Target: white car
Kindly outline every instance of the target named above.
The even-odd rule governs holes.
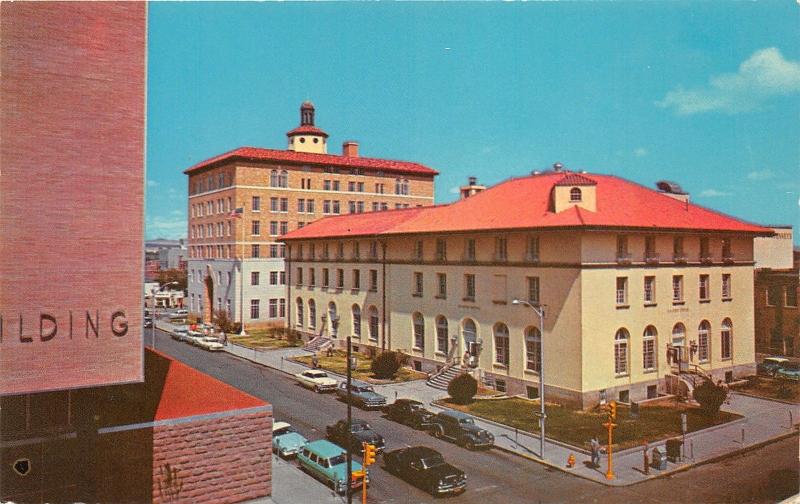
[[[211,351],[221,351],[224,347],[216,338],[212,337],[203,337],[197,339],[195,344],[200,347],[206,350]]]
[[[300,373],[294,374],[300,384],[305,387],[310,388],[317,392],[334,391],[338,381],[328,376],[325,371],[311,369],[313,370],[306,370]]]
[[[180,341],[185,341],[188,336],[188,328],[184,327],[177,327],[172,330],[170,334],[173,339]]]

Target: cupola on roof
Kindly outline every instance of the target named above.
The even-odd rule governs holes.
[[[288,149],[298,152],[305,152],[327,154],[327,142],[328,134],[315,126],[315,108],[312,102],[306,101],[301,104],[300,111],[300,125],[287,133],[288,141]]]

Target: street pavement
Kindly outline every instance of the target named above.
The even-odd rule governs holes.
[[[426,444],[442,452],[447,460],[465,470],[469,476],[469,491],[456,499],[462,502],[594,502],[611,498],[610,490],[623,501],[640,501],[644,495],[657,502],[680,502],[673,491],[650,492],[650,488],[660,488],[677,478],[686,481],[681,488],[705,497],[697,502],[715,502],[717,494],[728,496],[722,501],[735,502],[774,502],[797,492],[796,437],[748,453],[738,459],[750,463],[755,455],[765,450],[777,450],[786,461],[784,470],[769,464],[770,473],[759,476],[737,473],[737,461],[731,465],[729,461],[699,467],[687,472],[625,488],[610,489],[579,478],[573,478],[553,468],[496,450],[485,452],[470,452],[382,418],[380,414],[354,409],[354,416],[365,418],[387,439],[388,449],[411,444]],[[205,372],[272,403],[276,419],[289,421],[310,439],[324,437],[324,427],[344,416],[344,404],[329,395],[318,395],[297,386],[288,374],[305,368],[287,360],[289,356],[304,352],[298,349],[254,353],[245,349],[241,356],[259,364],[248,363],[229,355],[211,354],[185,344],[175,342],[159,331],[157,348]],[[307,484],[303,482],[306,476],[288,464],[288,477],[275,476],[273,500],[280,504],[295,502],[328,502],[325,496],[335,499],[320,483]],[[373,469],[373,485],[369,494],[371,502],[433,502],[431,497],[387,474],[377,464]],[[431,400],[444,395],[420,382],[375,387],[392,400],[396,397],[418,397],[424,393],[432,394]],[[730,472],[729,477],[737,479],[737,485],[722,488],[703,483],[695,477],[709,472],[709,468]],[[303,489],[322,488],[321,495],[284,500],[281,493],[284,485],[295,485]],[[526,442],[533,453],[538,447],[538,437]],[[630,469],[641,466],[641,452]],[[623,472],[621,462],[614,464],[618,473]],[[744,499],[732,498],[731,495],[745,495]],[[748,403],[752,407],[757,408],[759,404]],[[768,469],[757,464],[756,469]]]

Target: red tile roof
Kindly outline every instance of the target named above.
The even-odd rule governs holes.
[[[286,240],[351,236],[392,235],[423,233],[456,232],[547,228],[623,228],[736,232],[771,235],[773,231],[694,204],[688,204],[633,182],[609,175],[580,175],[596,185],[597,208],[594,212],[575,206],[556,214],[551,207],[551,195],[554,185],[564,178],[565,174],[551,172],[522,178],[513,178],[468,198],[451,204],[401,210],[347,215],[323,218],[284,236]]]
[[[287,150],[280,150],[249,147],[241,147],[208,159],[185,170],[186,175],[219,164],[236,160],[281,162],[285,163],[360,168],[370,171],[381,171],[398,174],[419,175],[433,176],[438,175],[438,171],[417,163],[365,157],[350,157],[335,155],[298,152]]]
[[[559,180],[554,184],[557,186],[568,186],[591,185],[596,185],[597,182],[581,174],[577,173],[566,173],[564,177]]]
[[[302,125],[286,133],[287,137],[301,134],[318,135],[326,137],[330,136],[324,131],[314,126],[308,125]]]

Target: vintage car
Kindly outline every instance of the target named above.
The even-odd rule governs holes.
[[[337,381],[329,376],[326,372],[321,370],[311,369],[295,374],[297,381],[303,386],[314,390],[317,392],[322,392],[335,390],[337,385]]]
[[[347,427],[347,420],[341,420],[333,425],[327,426],[326,431],[326,436],[330,441],[342,446],[349,447],[352,452],[359,452],[363,451],[363,447],[362,443],[368,443],[374,445],[377,453],[382,452],[385,446],[385,439],[374,431],[367,421],[358,419],[352,419],[350,428]]]
[[[200,346],[199,343],[204,337],[203,333],[199,331],[190,329],[187,334],[185,341],[191,344],[196,346]]]
[[[224,345],[220,343],[218,339],[214,337],[200,337],[202,338],[197,338],[195,344],[200,347],[208,351],[221,351],[224,349]]]
[[[494,436],[489,432],[476,424],[474,418],[464,413],[456,411],[445,411],[437,414],[433,417],[430,429],[431,434],[438,438],[443,438],[454,442],[459,445],[471,450],[482,448],[491,448],[494,444]]]
[[[757,373],[762,375],[773,376],[787,363],[789,362],[789,358],[775,356],[773,357],[766,357],[762,362],[757,364]]]
[[[407,482],[436,496],[447,494],[460,494],[465,490],[467,477],[463,471],[445,462],[441,454],[435,450],[424,446],[413,446],[384,453],[383,458],[384,466],[387,471],[399,477]]]
[[[347,474],[346,454],[344,449],[327,440],[317,440],[307,443],[298,453],[297,458],[300,468],[328,485],[340,494],[345,493],[348,479],[352,489],[362,488],[362,480],[357,478],[349,478]],[[353,472],[362,472],[362,465],[353,459],[351,467]],[[369,484],[369,470],[366,470],[366,483]]]
[[[180,327],[176,327],[170,332],[170,336],[174,339],[178,341],[187,341],[188,335],[188,328],[184,326]]]
[[[352,381],[351,384],[349,398],[353,404],[365,409],[381,408],[386,405],[386,397],[377,393],[371,385],[362,382]],[[341,382],[336,390],[337,396],[346,402],[348,399],[348,391],[346,382]]]
[[[388,419],[407,425],[415,429],[423,429],[430,426],[434,413],[424,408],[423,403],[412,399],[397,399],[394,403],[385,407],[384,410]]]
[[[296,456],[302,448],[308,441],[305,437],[300,434],[287,422],[276,421],[273,425],[272,444],[273,448],[273,452],[284,458]]]
[[[800,363],[787,362],[775,373],[775,377],[780,379],[784,379],[796,381],[800,381]]]

